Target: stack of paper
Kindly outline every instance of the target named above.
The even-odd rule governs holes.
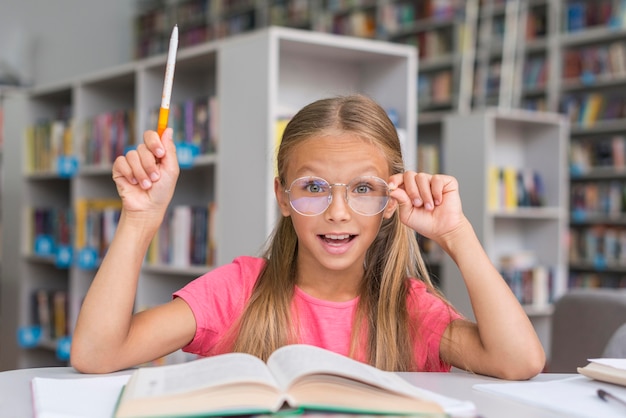
[[[588,359],[589,363],[587,366],[577,368],[578,372],[590,378],[619,385],[626,386],[626,359],[596,358],[598,359]]]
[[[556,380],[544,381],[507,382],[500,383],[480,384],[473,385],[474,389],[499,395],[530,405],[537,406],[569,417],[590,418],[626,418],[626,408],[617,401],[606,402],[598,396],[598,389],[602,389],[621,399],[626,400],[626,387],[619,386],[579,375]]]

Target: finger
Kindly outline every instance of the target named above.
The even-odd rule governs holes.
[[[445,186],[447,182],[447,177],[440,175],[434,175],[431,180],[431,191],[434,205],[437,206],[441,204],[443,200],[443,194]]]
[[[164,156],[166,152],[161,139],[155,131],[148,130],[144,132],[144,143],[146,146],[156,158],[160,158]]]
[[[121,177],[131,184],[136,185],[138,182],[134,175],[132,170],[125,156],[118,156],[114,162],[112,170],[112,174],[113,180],[117,182]]]
[[[146,147],[142,144],[137,147],[137,150],[133,150],[129,151],[126,155],[126,160],[132,172],[132,176],[136,179],[137,183],[145,190],[149,189],[152,185],[152,181],[150,180],[149,175],[142,164],[142,159],[140,156],[140,150]]]
[[[161,169],[163,169],[170,173],[175,174],[179,173],[179,167],[176,152],[176,148],[175,144],[173,140],[173,131],[171,128],[167,128],[164,132],[161,138],[161,144],[164,150],[164,154],[160,161]]]
[[[402,186],[403,182],[403,173],[397,173],[391,176],[390,176],[387,182],[389,187],[390,191],[393,191]]]
[[[417,181],[417,173],[413,171],[408,171],[404,173],[403,182],[404,180],[404,188],[407,194],[411,201],[413,206],[417,207],[421,207],[423,205],[423,201]]]
[[[153,152],[149,149],[147,145],[142,144],[137,147],[137,151],[140,161],[142,167],[149,178],[149,182],[155,182],[160,178],[160,174],[158,164],[158,160],[155,156]],[[148,184],[140,183],[147,189]]]
[[[422,202],[425,209],[430,210],[434,209],[434,200],[432,192],[432,175],[425,173],[418,173],[415,177],[415,181],[420,194],[420,198]]]

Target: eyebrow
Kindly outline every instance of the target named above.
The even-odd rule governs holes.
[[[358,170],[356,174],[351,177],[351,179],[364,175],[381,177],[381,175],[378,171],[374,165],[363,166],[360,170]],[[319,175],[317,170],[310,166],[304,165],[298,169],[295,173],[296,178],[305,176],[309,176],[324,177]]]

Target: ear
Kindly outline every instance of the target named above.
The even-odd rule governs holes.
[[[391,218],[397,208],[398,202],[394,199],[390,198],[388,203],[386,207],[383,212],[383,218],[387,219]]]
[[[291,215],[290,209],[290,205],[287,194],[284,190],[284,186],[282,185],[279,178],[275,176],[274,183],[274,189],[276,198],[281,214],[286,217]]]

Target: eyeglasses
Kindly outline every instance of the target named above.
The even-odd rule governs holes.
[[[345,197],[349,206],[357,213],[367,216],[373,216],[384,210],[389,200],[389,186],[383,179],[372,176],[362,176],[351,180],[348,184],[340,183],[331,184],[319,177],[309,176],[298,178],[293,181],[290,186],[285,192],[289,195],[290,204],[295,211],[304,216],[314,216],[323,213],[330,205],[332,201],[332,187],[342,186],[346,188]]]

